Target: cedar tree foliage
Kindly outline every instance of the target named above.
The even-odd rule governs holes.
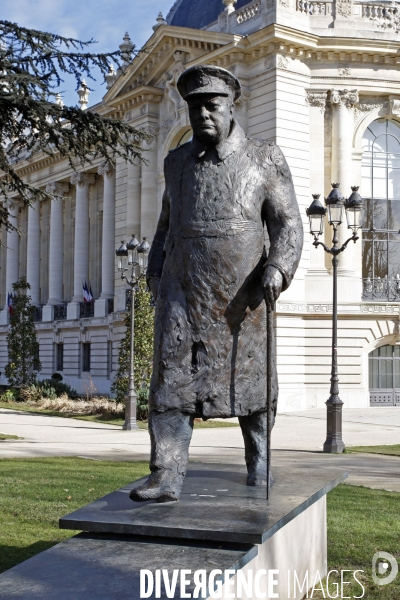
[[[14,293],[12,306],[10,312],[10,330],[7,337],[8,353],[8,363],[5,368],[5,374],[9,382],[13,386],[18,386],[27,385],[35,381],[37,373],[41,370],[41,364],[39,358],[39,345],[37,338],[34,320],[35,307],[31,303],[31,298],[27,292],[31,286],[23,276],[19,281],[13,284],[13,289]]]
[[[138,398],[138,411],[137,415],[139,419],[146,417],[147,409],[147,400],[152,370],[153,350],[154,312],[151,294],[148,292],[146,283],[143,277],[139,281],[134,298],[134,378],[135,388]],[[130,341],[131,317],[131,310],[127,310],[125,318],[126,333],[120,344],[118,363],[118,372],[111,388],[114,393],[118,402],[123,402],[129,388]]]
[[[84,77],[94,80],[90,70],[99,68],[103,76],[108,73],[111,59],[120,67],[118,73],[124,77],[124,71],[120,64],[121,52],[95,54],[84,51],[95,41],[84,42],[50,33],[24,28],[8,21],[0,20],[0,202],[6,200],[10,195],[18,195],[27,205],[35,198],[49,197],[47,193],[24,182],[18,174],[18,161],[29,159],[33,154],[66,157],[74,171],[78,165],[84,166],[100,156],[108,164],[117,156],[130,161],[141,156],[141,141],[147,135],[117,119],[103,117],[90,110],[84,111],[76,107],[62,106],[56,103],[56,91],[63,81],[62,74],[72,74],[75,78],[78,89]],[[10,222],[7,207],[0,208],[0,223],[11,229],[16,229]]]

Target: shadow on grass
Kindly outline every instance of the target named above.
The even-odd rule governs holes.
[[[5,545],[0,545],[0,573],[1,573],[34,556],[39,553],[48,549],[61,542],[55,539],[54,541],[42,540],[25,547]]]

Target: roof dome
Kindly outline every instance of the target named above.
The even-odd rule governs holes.
[[[224,10],[224,6],[221,0],[177,0],[168,13],[166,20],[169,25],[185,27],[197,29],[201,29],[205,27],[218,19],[218,15]],[[249,0],[238,0],[235,8],[237,9],[249,3]]]

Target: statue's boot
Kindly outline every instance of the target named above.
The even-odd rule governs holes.
[[[255,413],[249,416],[240,416],[239,421],[244,439],[245,449],[245,460],[248,474],[247,479],[247,485],[252,486],[266,486],[267,478],[267,413]],[[269,469],[270,483],[271,487],[274,481],[272,476],[271,469]]]
[[[187,470],[189,446],[193,429],[194,415],[186,415],[177,410],[168,410],[163,412],[151,411],[149,417],[149,429],[151,440],[151,449],[150,468],[151,474],[145,483],[131,491],[130,498],[134,501],[156,500],[158,502],[171,502],[179,499],[185,475]]]

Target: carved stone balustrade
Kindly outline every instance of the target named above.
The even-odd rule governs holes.
[[[261,1],[257,0],[247,5],[240,10],[235,11],[236,21],[238,25],[244,22],[257,16],[260,12],[261,6]]]
[[[311,16],[324,16],[328,14],[331,14],[332,10],[332,3],[328,2],[319,2],[304,0],[297,0],[297,11],[298,11]]]

